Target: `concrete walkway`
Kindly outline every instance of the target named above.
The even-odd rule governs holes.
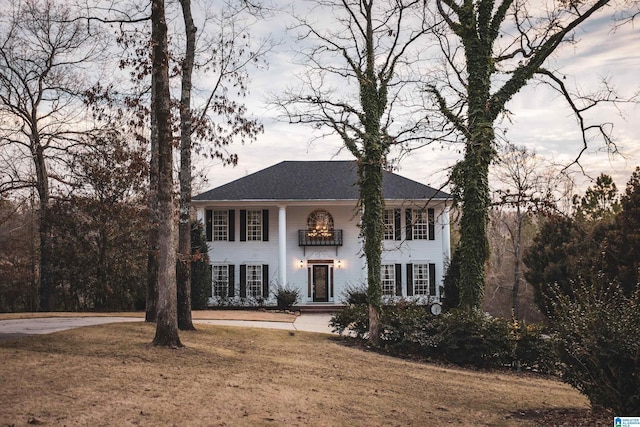
[[[111,323],[130,322],[140,322],[141,318],[123,317],[57,317],[55,318],[37,318],[4,320],[0,320],[0,340],[36,334],[46,334],[81,327]],[[308,314],[302,314],[296,318],[294,322],[247,321],[233,320],[212,320],[194,319],[194,323],[258,328],[279,329],[298,331],[304,331],[324,333],[333,333],[329,326],[330,314],[323,314],[312,313]]]

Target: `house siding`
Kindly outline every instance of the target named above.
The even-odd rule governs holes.
[[[208,242],[211,265],[224,264],[231,266],[234,295],[223,303],[248,305],[276,303],[273,292],[279,284],[279,213],[280,206],[285,206],[286,212],[286,286],[299,289],[300,295],[299,305],[314,303],[310,281],[312,265],[329,265],[330,281],[328,301],[335,304],[342,303],[346,289],[366,282],[366,264],[362,252],[362,242],[355,203],[318,203],[264,206],[236,202],[224,205],[202,204],[198,207],[198,218],[203,221],[208,219],[208,209],[227,209],[235,216],[228,222],[233,228],[228,234],[237,236],[241,235],[242,222],[240,217],[242,210],[265,210],[268,221],[268,241],[218,241]],[[396,264],[397,282],[396,296],[384,298],[386,302],[403,298],[413,299],[423,303],[439,302],[440,292],[447,254],[443,247],[443,234],[449,232],[448,224],[444,223],[443,209],[446,204],[432,202],[435,215],[434,233],[433,240],[406,239],[407,226],[405,216],[401,215],[400,228],[401,240],[384,240],[383,245],[382,264]],[[327,210],[333,218],[334,228],[343,232],[343,246],[298,246],[298,230],[306,230],[308,216],[317,209]],[[268,277],[268,296],[260,300],[244,298],[241,288],[241,265],[267,265]],[[429,297],[412,295],[412,282],[407,265],[430,264],[434,266],[434,292]],[[212,297],[209,302],[214,305],[224,302]],[[400,207],[388,206],[395,209]]]

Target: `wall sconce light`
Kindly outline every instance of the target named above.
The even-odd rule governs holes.
[[[342,268],[342,264],[341,260],[337,260],[337,267],[338,269]]]
[[[298,266],[301,270],[304,266],[304,261],[301,259],[300,258],[298,265]]]

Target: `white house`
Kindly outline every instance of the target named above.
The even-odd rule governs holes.
[[[298,288],[301,296],[300,305],[341,304],[346,288],[366,283],[366,266],[359,226],[357,166],[355,161],[285,161],[194,197],[193,202],[199,219],[205,224],[212,272],[212,291],[211,304],[270,304],[275,302],[273,291],[279,285]],[[449,213],[450,195],[396,174],[384,172],[383,191],[385,199],[385,230],[382,260],[382,289],[386,299],[415,299],[423,303],[439,302],[445,265],[450,256]]]

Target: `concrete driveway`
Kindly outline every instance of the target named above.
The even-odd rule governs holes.
[[[28,335],[41,334],[46,334],[69,329],[110,323],[129,322],[140,322],[141,318],[129,317],[58,317],[52,318],[13,319],[0,321],[0,340],[15,338]],[[247,321],[233,320],[206,320],[194,319],[194,323],[260,328],[279,329],[298,331],[304,331],[324,333],[332,333],[329,323],[331,315],[323,313],[312,313],[308,314],[302,314],[296,318],[294,322]]]

